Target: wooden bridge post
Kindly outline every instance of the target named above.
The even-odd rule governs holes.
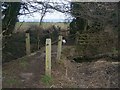
[[[61,56],[62,48],[62,37],[61,34],[58,38],[58,42],[57,53],[57,61],[60,60]]]
[[[45,68],[45,73],[46,75],[51,77],[51,39],[46,39],[46,55]]]
[[[30,50],[30,37],[29,33],[26,33],[26,54],[29,55],[30,55],[31,51]]]

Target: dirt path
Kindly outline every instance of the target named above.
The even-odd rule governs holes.
[[[118,62],[110,62],[106,61],[106,58],[103,58],[97,61],[93,62],[85,62],[81,63],[71,62],[67,57],[68,55],[72,55],[71,52],[72,52],[69,48],[67,54],[65,55],[63,51],[62,55],[62,59],[57,64],[56,61],[56,47],[58,46],[53,46],[52,49],[52,83],[49,84],[51,85],[46,85],[46,84],[42,82],[42,78],[44,75],[45,71],[44,66],[45,68],[45,52],[44,48],[39,52],[38,52],[35,54],[28,57],[25,57],[18,60],[12,61],[3,65],[3,88],[28,88],[26,87],[33,88],[111,88],[109,87],[113,88],[118,87],[118,82],[119,77],[118,77],[120,74],[118,70],[120,63]],[[63,48],[66,53],[66,47],[63,47]]]
[[[42,83],[41,82],[42,75],[43,77],[45,73],[45,48],[42,48],[41,51],[40,51],[36,53],[32,53],[34,54],[30,56],[26,56],[17,60],[12,61],[5,64],[4,64],[2,69],[3,73],[3,88],[6,87],[26,87],[37,88],[44,87],[42,88],[47,87]],[[56,60],[54,59],[56,56],[56,47],[58,46],[53,46],[52,49],[52,60]]]
[[[41,75],[44,75],[44,59],[40,58],[41,57],[39,51],[36,55],[28,57],[25,57],[19,60],[10,62],[4,65],[3,66],[3,87],[33,87],[33,88],[37,86],[35,86],[37,82],[38,84],[39,82],[40,77],[41,79]]]

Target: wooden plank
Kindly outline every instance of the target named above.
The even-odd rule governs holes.
[[[26,33],[26,55],[30,55],[31,51],[30,50],[30,37],[29,33]]]
[[[108,38],[108,33],[82,33],[84,34],[80,34],[78,40],[78,46],[81,45],[92,45],[99,46],[106,43],[107,42],[108,42],[107,36]]]
[[[45,73],[46,75],[51,77],[51,39],[46,39],[46,55],[45,68]]]

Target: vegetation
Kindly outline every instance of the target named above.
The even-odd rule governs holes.
[[[47,3],[41,2],[37,2],[33,3],[36,5],[32,5],[34,4],[30,2],[2,2],[2,18],[3,16],[2,21],[3,21],[2,26],[3,26],[2,31],[4,37],[3,40],[3,49],[4,49],[8,40],[11,35],[12,37],[12,34],[14,30],[16,23],[18,20],[18,16],[21,15],[25,15],[30,14],[36,12],[40,12],[41,16],[40,20],[39,25],[40,26],[42,22],[42,20],[46,13],[52,11],[50,10],[54,10],[63,11],[60,9],[64,9],[64,7],[60,8],[62,7],[57,8],[56,5],[51,5],[50,2],[45,2]],[[39,35],[38,36],[39,38]]]
[[[4,8],[2,12],[4,16],[4,17],[2,21],[2,28],[4,32],[3,35],[7,37],[6,38],[11,34],[12,34],[13,30],[14,32],[15,25],[18,19],[17,16],[19,13],[21,5],[21,3],[19,2],[13,3],[15,2],[4,2],[3,4],[2,2],[2,7],[6,8],[5,9]]]
[[[75,40],[75,35],[73,36],[72,34],[76,34],[76,32],[79,32],[79,34],[87,34],[92,37],[82,37],[80,38],[80,36],[76,37],[79,39],[77,40],[81,40],[82,43],[81,44],[77,43],[76,47],[76,51],[80,54],[77,55],[85,55],[87,56],[101,53],[105,53],[110,52],[112,51],[112,47],[116,47],[117,44],[114,43],[114,46],[112,42],[116,41],[117,39],[114,38],[118,35],[113,31],[117,31],[117,16],[118,18],[117,9],[117,3],[85,3],[75,2],[71,2],[71,14],[74,18],[73,20],[70,24],[70,33],[73,39],[70,40],[76,41]],[[97,41],[98,37],[102,38],[107,42],[102,42],[100,39],[98,40]],[[93,37],[91,35],[90,33],[93,33],[94,38],[93,38],[90,40],[89,38]],[[102,34],[104,34],[108,37],[103,38],[103,37],[104,36],[100,36]],[[99,42],[99,45],[91,45],[97,42]],[[111,31],[110,28],[106,28],[108,29],[105,28],[109,26],[113,27]],[[89,40],[91,44],[83,44],[88,42],[89,42]],[[96,36],[98,33],[101,34],[98,36],[96,38]],[[112,33],[113,35],[110,34]],[[106,33],[108,33],[107,35]],[[109,50],[108,48],[109,46]]]
[[[3,53],[3,62],[6,62],[17,59],[18,58],[22,57],[26,55],[26,51],[24,50],[26,50],[25,45],[25,31],[20,31],[13,33],[13,34],[9,39],[8,43],[6,44],[6,48],[4,48]],[[40,45],[39,43],[40,48],[42,48],[44,46],[46,38],[49,37],[53,38],[52,39],[52,43],[53,42],[56,40],[57,40],[59,32],[60,31],[56,30],[58,29],[53,27],[54,25],[50,27],[47,28],[46,24],[45,23],[46,28],[44,29],[45,28],[40,28],[36,25],[37,23],[35,25],[31,23],[28,24],[27,22],[25,25],[30,32],[30,39],[31,49],[31,53],[35,52],[36,50],[37,52],[37,46],[38,48],[37,41],[38,41],[37,38],[37,30],[40,30],[40,39],[39,37],[40,41]],[[58,23],[59,26],[60,24],[63,25],[63,23]],[[24,25],[23,28],[25,28]],[[48,22],[47,24],[49,24]]]
[[[114,28],[118,28],[116,27],[117,25],[117,16],[118,18],[117,14],[118,16],[117,11],[117,3],[84,3],[76,2],[72,2],[71,5],[71,14],[74,18],[70,25],[71,29],[72,30],[75,31],[73,32],[71,31],[71,33],[74,33],[78,30],[80,30],[80,34],[83,30],[85,30],[89,31],[88,30],[96,32],[94,31],[100,31],[105,29],[106,24],[109,25],[113,26]],[[72,29],[76,29],[74,30]]]
[[[3,21],[3,50],[2,48],[3,54],[3,87],[10,87],[39,88],[43,87],[44,88],[48,87],[53,88],[69,88],[67,87],[74,88],[103,88],[118,87],[118,74],[119,76],[118,70],[120,62],[118,61],[119,57],[118,56],[119,50],[117,28],[118,28],[117,21],[118,16],[117,15],[117,10],[116,3],[106,3],[108,2],[103,3],[97,2],[99,3],[94,3],[86,2],[88,3],[70,2],[68,6],[64,2],[60,3],[56,3],[47,1],[45,2],[24,2],[12,3],[14,2],[8,3],[4,2],[2,3]],[[42,22],[43,17],[45,16],[47,12],[53,12],[51,11],[56,10],[63,13],[72,15],[73,20],[69,23],[48,23]],[[46,38],[51,38],[52,42],[51,53],[50,58],[51,56],[51,77],[46,75],[45,74],[45,65],[50,62],[45,62],[46,51],[45,50],[45,44]],[[25,22],[17,22],[17,17],[20,15],[25,15],[34,13],[35,12],[40,12],[41,16],[39,23],[31,22],[33,23]],[[36,53],[30,55],[23,58],[19,58],[26,55],[25,40],[25,33],[29,31],[30,37],[31,53],[34,52]],[[60,35],[62,35],[64,40],[62,46],[62,52],[60,57],[60,61],[56,62],[57,51],[58,37]],[[12,16],[16,17],[13,20]],[[15,8],[15,10],[12,9]]]
[[[22,60],[20,60],[20,65],[24,70],[27,66],[28,68],[28,62],[24,59]]]
[[[53,79],[49,76],[48,75],[44,75],[41,79],[41,81],[45,84],[49,86],[51,85]]]
[[[6,81],[6,83],[9,83],[7,84],[11,86],[16,84],[17,82],[18,84],[18,80],[11,78]]]

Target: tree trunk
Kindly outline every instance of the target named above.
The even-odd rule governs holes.
[[[20,10],[20,6],[21,6],[20,2],[9,2],[9,4],[8,2],[9,6],[5,14],[5,16],[2,22],[3,31],[4,30],[6,31],[2,34],[4,35],[8,35],[12,33],[13,31],[17,20],[17,16]]]
[[[17,15],[18,15],[20,10],[21,4],[20,2],[8,2],[7,4],[9,5],[6,11],[4,19],[2,21],[2,25],[3,39],[3,45],[4,47],[4,43],[8,41],[7,40],[9,39],[9,36],[11,36],[13,31],[14,31],[15,25],[17,21]]]

